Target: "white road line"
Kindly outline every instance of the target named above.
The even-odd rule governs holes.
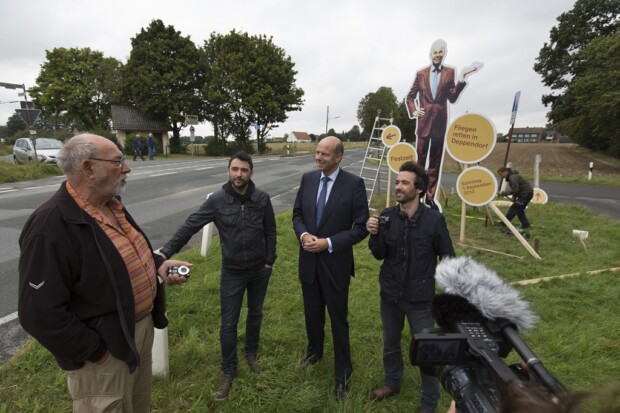
[[[17,189],[7,189],[5,190],[0,190],[0,194],[5,193],[7,193],[17,191]]]
[[[194,170],[198,171],[210,169],[215,168],[212,166],[208,166],[210,167],[197,168]]]
[[[167,175],[173,174],[177,174],[179,172],[167,172],[165,173],[155,174],[148,176],[151,177],[157,177]]]
[[[18,313],[16,312],[9,314],[1,318],[0,319],[0,325],[10,322],[18,318]]]

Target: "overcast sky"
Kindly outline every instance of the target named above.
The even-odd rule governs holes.
[[[293,130],[319,134],[325,132],[328,105],[330,115],[329,126],[339,132],[358,124],[356,113],[359,102],[366,94],[384,86],[391,87],[400,101],[408,93],[416,70],[429,64],[429,48],[434,39],[443,38],[448,42],[448,53],[444,63],[459,70],[475,61],[484,62],[483,69],[469,78],[470,82],[459,101],[451,106],[451,120],[467,112],[484,114],[493,121],[498,132],[508,132],[514,92],[521,89],[521,98],[515,127],[545,126],[547,109],[541,104],[541,95],[548,92],[532,68],[543,44],[548,41],[550,29],[557,23],[556,18],[573,7],[574,0],[471,0],[467,1],[373,0],[242,0],[160,1],[34,0],[22,2],[4,0],[0,6],[0,82],[22,84],[32,88],[45,60],[45,51],[58,47],[91,48],[125,63],[131,51],[131,39],[154,19],[160,19],[201,46],[212,32],[227,33],[234,30],[267,35],[291,57],[297,71],[297,86],[305,90],[303,111],[290,113],[288,120],[271,134],[278,137]],[[19,104],[6,102],[18,100],[17,91],[0,88],[0,124],[5,124]],[[211,133],[210,125],[197,126],[199,136]]]

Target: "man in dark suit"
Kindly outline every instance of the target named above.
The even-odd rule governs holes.
[[[299,366],[303,368],[320,361],[323,355],[325,314],[326,306],[330,316],[334,349],[336,388],[336,398],[341,401],[346,397],[348,380],[352,372],[347,315],[348,311],[348,291],[351,277],[354,273],[353,245],[363,240],[368,234],[365,227],[368,216],[368,209],[365,186],[363,179],[339,168],[344,150],[342,142],[336,137],[330,136],[321,140],[317,146],[315,158],[317,170],[303,175],[293,208],[293,223],[295,232],[300,242],[299,263],[299,275],[301,282],[308,344],[305,357]]]
[[[410,118],[417,118],[416,137],[417,162],[422,168],[426,168],[429,179],[429,184],[426,194],[426,203],[432,205],[439,181],[444,151],[444,142],[448,119],[448,102],[455,103],[467,84],[465,77],[483,67],[481,62],[475,62],[470,66],[463,69],[461,77],[455,84],[455,69],[442,64],[447,52],[447,45],[444,40],[438,39],[432,44],[430,52],[431,65],[418,71],[413,84],[406,98],[406,104]],[[428,167],[426,165],[428,156]]]

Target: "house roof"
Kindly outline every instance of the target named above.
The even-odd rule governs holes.
[[[153,119],[134,107],[128,106],[111,105],[111,110],[113,127],[115,130],[134,131],[157,132],[166,132],[170,130],[169,125],[164,121]]]
[[[307,132],[303,132],[293,131],[292,133],[298,141],[311,141],[311,137],[310,136]]]

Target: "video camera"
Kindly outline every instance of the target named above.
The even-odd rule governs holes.
[[[444,388],[455,401],[459,413],[477,412],[475,413],[495,412],[499,404],[504,386],[514,381],[538,381],[551,393],[560,397],[566,394],[564,386],[544,368],[536,356],[519,336],[511,322],[505,319],[491,320],[485,318],[462,297],[449,294],[439,294],[433,300],[433,316],[444,329],[432,329],[418,334],[414,334],[410,350],[410,358],[413,365],[435,367],[435,373]],[[503,360],[512,350],[516,350],[528,366],[528,372],[517,364],[508,366]],[[445,312],[456,312],[449,315]],[[459,318],[464,321],[454,321]]]

